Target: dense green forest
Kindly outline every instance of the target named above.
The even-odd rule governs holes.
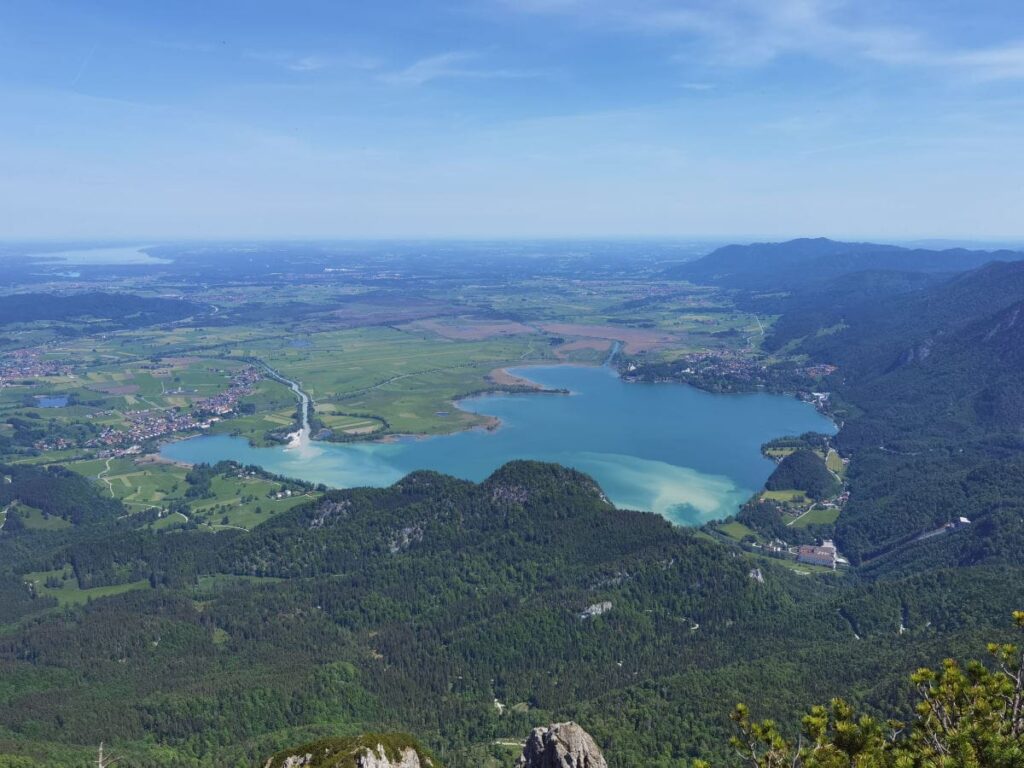
[[[199,305],[182,300],[154,297],[146,297],[125,293],[93,292],[62,295],[31,293],[21,293],[0,297],[0,324],[27,323],[42,321],[57,322],[79,319],[115,320],[117,327],[139,327],[178,320],[190,316],[203,308]]]
[[[5,508],[15,500],[39,510],[46,516],[54,516],[75,524],[108,519],[124,512],[121,503],[102,495],[94,485],[80,475],[58,466],[44,467],[5,465],[0,464],[0,508]],[[17,516],[13,515],[6,520],[4,530],[15,527]]]
[[[34,755],[41,764],[83,765],[89,750],[68,751],[68,746],[112,742],[137,765],[241,765],[305,738],[404,729],[421,737],[447,765],[479,765],[500,739],[519,738],[537,723],[569,718],[584,722],[616,764],[627,765],[656,748],[659,766],[681,765],[698,756],[720,754],[731,727],[727,714],[740,699],[786,722],[794,722],[807,702],[843,695],[865,706],[905,711],[909,702],[899,683],[913,668],[974,644],[980,632],[998,636],[1000,621],[1019,599],[1020,569],[948,570],[875,582],[856,577],[803,578],[768,559],[738,553],[649,514],[615,510],[587,476],[555,466],[521,462],[507,465],[479,486],[432,473],[415,473],[390,489],[335,491],[245,533],[185,530],[155,535],[127,529],[114,517],[67,531],[17,531],[0,539],[1,560],[10,574],[70,567],[82,585],[147,582],[147,588],[60,610],[6,597],[0,651],[4,695],[0,701],[0,751]],[[607,601],[612,609],[590,616],[586,608]]]

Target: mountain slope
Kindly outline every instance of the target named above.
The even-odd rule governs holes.
[[[813,298],[805,315],[800,295],[772,332],[767,344],[840,366],[828,385],[834,390],[837,410],[845,422],[835,442],[842,452],[854,457],[850,467],[851,499],[837,523],[837,535],[844,550],[856,560],[881,554],[957,517],[980,518],[1018,505],[1024,489],[1016,486],[1024,444],[1024,262],[996,262],[901,296],[827,307]],[[972,537],[982,535],[978,529],[962,535]]]
[[[72,541],[29,531],[0,538],[0,589],[17,589],[17,574],[70,564],[81,580],[147,578],[153,587],[61,611],[37,610],[33,617],[12,602],[0,640],[0,752],[35,755],[39,764],[76,765],[75,760],[45,758],[59,750],[79,749],[83,763],[101,738],[144,765],[222,765],[247,761],[324,735],[399,730],[419,735],[446,766],[483,765],[499,741],[524,738],[539,722],[583,719],[611,759],[629,765],[669,742],[678,755],[712,753],[728,732],[731,705],[741,699],[785,720],[797,716],[806,701],[864,692],[871,701],[890,702],[889,686],[962,635],[965,642],[1011,607],[1017,595],[991,586],[1008,572],[979,573],[949,585],[939,579],[896,580],[880,589],[833,577],[811,579],[671,525],[654,515],[614,509],[591,478],[557,466],[516,461],[478,485],[428,472],[414,473],[391,488],[333,491],[245,533],[183,531],[153,536],[84,527],[93,539]],[[807,674],[829,658],[830,676]]]
[[[938,251],[868,243],[847,243],[818,238],[814,239],[799,239],[781,243],[761,243],[725,246],[700,259],[674,267],[666,273],[666,277],[763,292],[792,291],[808,286],[821,285],[841,275],[878,270],[915,273],[949,273],[970,270],[994,260],[1010,261],[1024,258],[1024,254],[1011,251],[973,251],[959,248]]]

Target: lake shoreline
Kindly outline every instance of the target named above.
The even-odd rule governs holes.
[[[688,383],[667,379],[663,381],[645,382],[629,378],[612,365],[612,355],[603,363],[539,361],[503,366],[491,370],[484,378],[498,385],[455,398],[450,402],[458,410],[483,418],[483,423],[459,426],[449,432],[436,434],[414,433],[393,433],[377,436],[372,434],[356,436],[344,441],[317,440],[310,434],[304,443],[306,447],[349,445],[393,445],[405,442],[423,442],[437,438],[477,432],[496,435],[502,431],[504,424],[499,417],[464,408],[463,403],[494,396],[528,394],[559,394],[569,396],[577,394],[567,389],[553,389],[523,375],[512,373],[511,369],[551,368],[604,369],[625,385],[644,384],[658,385],[673,384],[718,397],[740,397],[761,394],[790,398],[813,406],[815,412],[828,420],[836,433],[843,427],[819,402],[809,403],[801,398],[797,392],[781,392],[758,390],[727,392],[718,392]],[[149,454],[165,462],[191,468],[193,464],[165,457],[162,453],[164,446],[210,436],[202,434],[193,434],[172,437],[159,443],[155,454]],[[261,446],[246,438],[248,445],[255,449],[279,447],[296,449],[301,447],[292,442]],[[242,437],[235,434],[223,433],[232,437]],[[313,407],[310,397],[307,407]],[[297,433],[288,434],[292,439]]]
[[[832,433],[835,427],[806,403],[774,395],[750,394],[726,398],[691,387],[628,387],[613,367],[556,364],[510,368],[508,375],[550,389],[574,393],[564,400],[505,396],[501,393],[458,401],[460,408],[475,414],[485,423],[445,435],[390,435],[386,438],[344,443],[314,441],[307,452],[284,447],[255,448],[247,440],[223,434],[163,448],[163,456],[181,461],[212,464],[225,459],[260,466],[271,473],[340,488],[389,486],[414,470],[431,470],[479,483],[509,461],[523,460],[556,463],[592,475],[617,507],[657,512],[676,524],[694,526],[735,513],[774,470],[773,463],[761,455],[760,445],[778,435],[818,431]]]

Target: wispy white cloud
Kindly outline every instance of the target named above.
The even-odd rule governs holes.
[[[384,82],[392,85],[411,86],[421,86],[436,80],[453,78],[462,79],[515,79],[541,76],[538,71],[498,68],[488,68],[474,64],[481,58],[476,53],[464,51],[452,51],[423,58],[404,68],[382,74],[379,78]]]
[[[381,66],[381,61],[375,57],[349,53],[343,54],[297,54],[289,52],[273,51],[246,51],[243,55],[247,58],[268,63],[296,73],[311,72],[332,68],[367,71],[376,69]]]
[[[965,68],[978,78],[985,80],[1016,79],[1024,79],[1024,40],[1008,45],[978,50],[960,52],[951,56],[949,63],[954,66]]]
[[[286,68],[295,72],[303,72],[319,70],[327,67],[330,63],[329,59],[319,56],[304,56],[285,63]]]
[[[984,81],[1024,79],[1024,40],[962,49],[935,41],[917,27],[870,19],[870,5],[842,0],[499,0],[505,7],[523,13],[572,16],[587,24],[602,24],[649,34],[674,35],[700,46],[702,61],[719,66],[742,67],[761,66],[787,55],[804,55],[831,61],[870,61],[890,66],[916,67],[942,71],[948,76]]]

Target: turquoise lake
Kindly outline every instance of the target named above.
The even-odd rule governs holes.
[[[834,424],[810,405],[791,397],[764,394],[714,395],[682,384],[627,384],[609,367],[548,366],[510,369],[514,373],[550,388],[568,388],[570,395],[542,394],[490,395],[462,401],[463,409],[500,418],[501,426],[496,431],[473,430],[442,437],[342,444],[314,442],[298,447],[254,448],[242,437],[204,436],[163,446],[162,456],[190,463],[230,460],[257,465],[271,472],[339,488],[390,485],[411,471],[428,468],[473,481],[483,480],[500,465],[515,459],[534,459],[572,466],[594,477],[617,506],[656,512],[680,525],[693,525],[732,514],[767,480],[775,465],[760,454],[760,445],[775,437],[813,431],[835,433]]]

